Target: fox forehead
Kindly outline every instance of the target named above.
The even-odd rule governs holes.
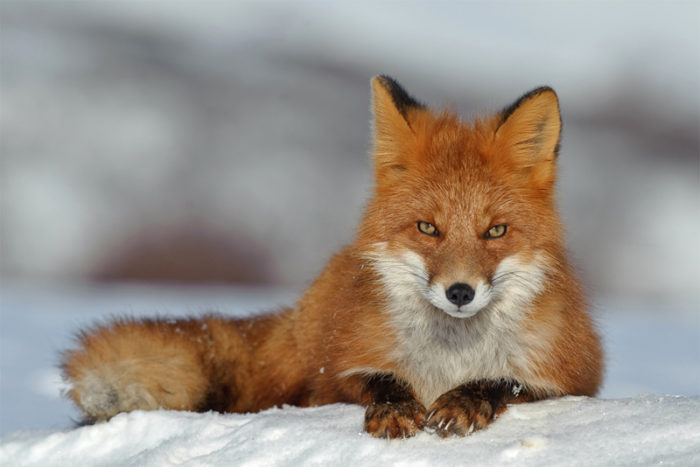
[[[435,119],[426,117],[426,122],[416,128],[414,163],[405,167],[406,172],[399,190],[400,196],[415,207],[429,212],[449,214],[443,217],[452,219],[456,217],[479,218],[490,214],[501,206],[511,204],[518,198],[502,175],[506,168],[490,153],[488,124],[477,121],[472,125],[460,122],[456,117],[444,115]]]
[[[425,114],[416,125],[413,142],[413,147],[416,152],[416,160],[419,166],[425,169],[435,168],[439,172],[469,172],[492,169],[489,154],[494,136],[495,125],[493,119],[485,120],[478,119],[473,122],[463,122],[455,115],[446,112],[439,115]]]
[[[426,174],[416,177],[401,188],[404,193],[398,194],[403,201],[398,207],[409,216],[423,216],[419,220],[435,223],[438,227],[469,231],[474,229],[481,230],[488,224],[501,218],[512,217],[520,211],[527,210],[527,206],[521,206],[516,193],[487,174],[476,173],[465,169],[455,172]]]

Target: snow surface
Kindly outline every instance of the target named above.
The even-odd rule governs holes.
[[[642,396],[631,399],[607,400],[573,397],[513,406],[488,429],[464,438],[442,439],[424,432],[409,440],[377,440],[362,431],[363,408],[357,406],[340,404],[304,409],[289,407],[268,410],[259,414],[199,414],[168,411],[146,412],[141,411],[118,415],[108,423],[49,433],[17,433],[6,438],[0,445],[0,464],[17,466],[34,465],[50,466],[73,465],[239,465],[243,466],[300,465],[500,465],[505,464],[532,465],[648,465],[660,463],[675,465],[700,465],[700,398]]]
[[[63,388],[56,366],[59,351],[70,345],[73,333],[82,326],[120,314],[139,316],[196,314],[212,310],[233,315],[243,315],[293,302],[297,292],[288,290],[223,287],[162,287],[139,285],[88,285],[68,287],[3,283],[0,302],[0,466],[103,465],[475,465],[515,464],[520,465],[646,465],[653,464],[700,465],[700,315],[694,307],[644,307],[602,301],[596,313],[607,352],[607,375],[600,399],[573,397],[514,406],[487,430],[463,439],[443,439],[424,433],[410,440],[380,441],[362,432],[363,409],[355,405],[337,405],[303,409],[289,406],[256,414],[202,414],[158,411],[121,414],[107,423],[76,428],[73,422],[79,418],[76,409],[59,394]]]

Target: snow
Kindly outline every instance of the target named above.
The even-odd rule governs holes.
[[[513,406],[486,430],[464,438],[442,439],[424,432],[409,440],[377,440],[362,431],[363,411],[361,407],[341,404],[303,409],[294,407],[275,408],[258,414],[199,414],[168,411],[144,412],[140,411],[118,415],[108,423],[49,433],[18,433],[7,437],[0,445],[0,464],[17,466],[106,465],[239,465],[243,466],[352,465],[463,465],[467,459],[470,465],[498,465],[512,463],[520,465],[649,465],[659,463],[675,465],[698,465],[700,461],[700,398],[641,396],[636,398],[605,400],[577,397]]]
[[[462,439],[442,439],[424,432],[409,440],[379,441],[362,432],[363,408],[342,404],[311,408],[283,407],[256,414],[202,414],[162,411],[121,414],[107,423],[75,428],[78,412],[59,393],[65,389],[55,365],[60,351],[70,345],[73,333],[82,326],[120,314],[181,316],[215,310],[237,316],[292,303],[299,291],[269,288],[154,286],[131,284],[62,286],[42,284],[3,283],[0,304],[0,465],[288,465],[463,465],[467,458],[472,465],[516,464],[521,465],[599,465],[700,464],[700,316],[692,306],[619,303],[602,300],[595,308],[607,354],[607,376],[599,399],[572,397],[514,406],[486,430]]]

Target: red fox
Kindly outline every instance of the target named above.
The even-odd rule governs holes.
[[[121,319],[81,332],[77,348],[64,353],[62,368],[71,388],[68,393],[90,422],[106,420],[123,411],[165,409],[194,411],[253,412],[284,404],[307,406],[344,402],[366,406],[364,429],[376,438],[410,437],[423,430],[443,436],[463,436],[487,426],[511,404],[567,395],[595,395],[601,382],[602,350],[578,283],[566,257],[554,191],[561,125],[557,94],[548,86],[533,90],[496,115],[467,124],[450,112],[435,113],[409,95],[397,82],[384,75],[372,79],[375,142],[373,157],[376,184],[353,243],[336,254],[294,307],[244,320],[215,315],[189,319]]]

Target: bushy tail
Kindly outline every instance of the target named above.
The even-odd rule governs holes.
[[[79,336],[79,348],[64,353],[62,365],[64,375],[71,387],[67,394],[83,410],[87,422],[106,420],[120,412],[139,410],[169,409],[195,411],[214,409],[225,411],[226,407],[216,407],[215,397],[222,387],[228,388],[227,397],[232,398],[237,379],[246,365],[239,365],[237,360],[246,361],[250,352],[239,330],[240,322],[213,317],[199,319],[179,320],[137,320],[123,319],[82,332]],[[225,345],[227,353],[234,356],[224,359],[229,365],[223,373],[216,363],[221,361],[215,340]]]

